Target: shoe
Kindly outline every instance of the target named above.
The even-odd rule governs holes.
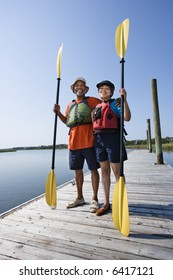
[[[95,200],[92,200],[90,206],[90,211],[91,213],[95,213],[99,207],[98,204],[99,203]]]
[[[80,199],[76,198],[74,201],[67,203],[69,204],[65,207],[68,208],[72,208],[85,204],[85,202],[84,198]]]
[[[106,206],[100,208],[96,211],[96,215],[99,216],[103,216],[101,215],[107,214],[110,209],[110,203],[108,207],[104,207]]]

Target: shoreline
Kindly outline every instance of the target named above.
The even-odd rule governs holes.
[[[144,149],[142,150],[148,150],[147,145],[145,144],[141,145],[143,144],[130,145],[127,145],[125,144],[126,149],[135,149],[133,150],[137,149],[135,150],[142,149],[140,150]],[[162,144],[162,150],[165,152],[173,152],[173,144],[171,143],[169,144]],[[153,143],[152,148],[153,152],[155,152],[155,146]]]
[[[47,145],[49,146],[40,145],[42,146],[34,146],[22,147],[18,147],[8,148],[0,149],[0,153],[11,152],[16,152],[20,150],[49,150],[53,149],[53,146],[51,145]],[[56,144],[56,149],[67,149],[67,144],[58,144],[57,146]]]
[[[45,147],[40,146],[42,147],[30,147],[18,148],[14,148],[0,149],[0,153],[5,153],[16,152],[20,150],[52,150],[52,147],[48,146],[49,147],[43,146]],[[142,149],[140,150],[148,150],[147,146],[145,145],[125,145],[126,150],[127,149],[136,150]],[[165,152],[173,152],[173,144],[167,145],[169,144],[162,144],[162,150]],[[67,147],[63,146],[65,147],[56,147],[56,150],[67,149]],[[153,145],[152,148],[153,152],[155,152],[155,145]]]

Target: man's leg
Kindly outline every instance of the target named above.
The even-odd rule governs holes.
[[[83,198],[83,181],[84,183],[83,171],[81,170],[75,170],[75,178],[77,190],[77,199],[79,199],[79,200]]]

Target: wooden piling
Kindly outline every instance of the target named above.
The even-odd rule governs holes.
[[[156,163],[158,164],[162,164],[164,163],[163,158],[162,145],[161,128],[160,124],[159,107],[158,100],[157,85],[157,81],[156,79],[152,79],[151,82],[152,101],[153,109],[153,117],[154,123],[155,135],[155,139],[156,157]]]
[[[147,135],[148,149],[151,154],[152,152],[152,145],[151,136],[151,132],[150,119],[147,119]]]

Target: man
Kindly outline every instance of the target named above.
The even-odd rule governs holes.
[[[70,169],[75,171],[75,178],[77,190],[77,197],[73,201],[68,203],[67,208],[71,208],[86,204],[83,196],[83,186],[84,178],[83,171],[84,161],[86,160],[88,167],[91,172],[91,178],[93,191],[92,200],[90,206],[90,212],[95,213],[98,208],[98,198],[99,174],[97,169],[100,167],[96,159],[95,149],[94,144],[93,127],[91,117],[91,112],[100,102],[99,98],[89,97],[85,96],[89,89],[84,78],[80,77],[81,78],[77,78],[71,86],[72,91],[76,95],[76,99],[70,102],[67,107],[64,116],[60,111],[60,106],[55,103],[53,111],[59,116],[60,120],[64,123],[70,128],[69,137],[68,147],[69,151],[69,163]]]

